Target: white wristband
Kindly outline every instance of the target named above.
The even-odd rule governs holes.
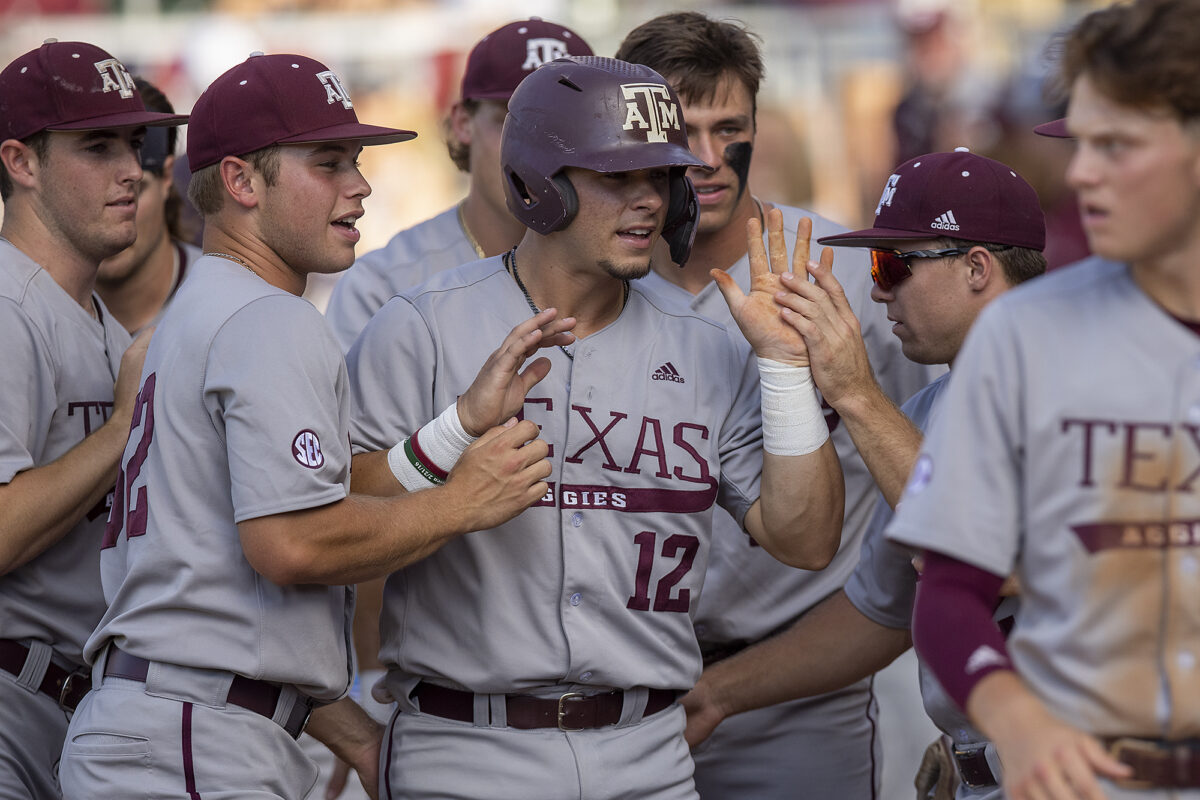
[[[757,357],[760,379],[763,449],[770,454],[787,456],[802,455],[818,450],[829,437],[829,430],[816,394],[810,368],[790,366],[774,360]]]
[[[441,485],[462,454],[475,439],[466,432],[459,417],[456,403],[450,406],[431,422],[392,448],[388,454],[388,463],[397,480],[410,492]]]

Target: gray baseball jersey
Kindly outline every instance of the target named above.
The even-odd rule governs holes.
[[[391,576],[385,591],[381,660],[393,670],[388,683],[398,700],[421,677],[481,693],[511,693],[566,684],[596,687],[686,689],[700,673],[700,655],[691,625],[708,558],[714,502],[719,502],[740,520],[757,495],[762,456],[757,377],[746,341],[684,307],[649,297],[636,282],[617,321],[574,345],[573,361],[557,348],[546,351],[554,367],[525,401],[523,415],[537,424],[551,448],[551,489],[543,500],[500,528],[456,538],[430,557]],[[442,273],[426,284],[390,301],[370,323],[348,356],[356,412],[351,432],[356,451],[391,447],[452,403],[470,384],[487,357],[514,325],[531,315],[525,299],[498,256]]]
[[[476,260],[481,257],[462,226],[459,216],[459,206],[455,206],[422,223],[401,231],[391,238],[386,246],[361,256],[336,283],[326,311],[326,316],[344,351],[348,351],[371,317],[394,295],[421,284],[437,272]]]
[[[876,712],[868,679],[842,691],[744,714],[727,732],[719,729],[713,742],[695,753],[697,784],[703,798],[796,796],[799,775],[811,796],[871,796],[878,779]],[[762,638],[788,624],[840,587],[854,566],[877,491],[872,478],[835,411],[824,408],[845,479],[845,511],[841,545],[832,563],[822,571],[796,570],[779,563],[752,541],[728,515],[718,509],[714,524],[718,529],[694,628],[703,648],[718,651]],[[863,337],[875,374],[886,394],[899,404],[946,369],[915,364],[904,357],[886,319],[886,308],[871,300],[870,264],[865,250],[838,249],[833,268],[860,323]],[[641,280],[648,290],[686,304],[736,331],[735,323],[715,282],[695,295],[654,273]],[[808,210],[780,205],[789,254],[795,248],[795,229],[801,217],[813,219],[813,240],[847,230]],[[744,256],[727,271],[745,291],[750,283],[748,258]]]
[[[1193,531],[1200,512],[1196,483],[1200,470],[1200,337],[1170,316],[1136,286],[1125,265],[1091,259],[1012,290],[986,308],[967,338],[941,408],[888,535],[907,545],[942,552],[1002,577],[1015,571],[1022,586],[1022,608],[1007,644],[1017,671],[1054,714],[1093,735],[1183,738],[1200,736],[1200,686],[1196,646],[1200,631],[1195,575],[1200,568]]]
[[[273,287],[227,258],[204,257],[195,264],[156,331],[146,358],[141,390],[101,556],[104,593],[110,607],[87,645],[86,656],[93,661],[110,640],[129,653],[152,661],[227,672],[292,685],[312,697],[329,700],[343,694],[350,682],[349,641],[353,588],[309,585],[277,586],[258,574],[244,557],[236,523],[253,518],[320,506],[345,497],[349,478],[349,398],[342,354],[319,312],[310,303]]]
[[[880,496],[863,542],[859,561],[845,586],[846,597],[865,616],[882,626],[906,629],[910,627],[917,584],[917,574],[912,564],[913,551],[887,540],[883,532],[893,516],[892,509]],[[929,670],[922,664],[919,671],[922,700],[929,718],[959,746],[986,747],[994,776],[1000,776],[999,763],[993,748],[953,702]],[[908,400],[901,409],[924,432],[932,427],[949,378],[948,372]],[[958,792],[958,800],[999,800],[1001,793],[999,786],[972,790],[963,783]],[[1017,598],[1007,598],[997,612],[997,619],[1007,619],[1016,613]]]
[[[130,337],[93,294],[99,318],[95,319],[56,283],[52,276],[7,241],[0,238],[0,369],[6,377],[0,392],[0,483],[7,484],[20,472],[53,462],[101,426],[111,413],[115,378]],[[0,670],[0,772],[0,796],[50,797],[57,793],[53,772],[66,730],[66,714],[51,697],[31,688],[40,685],[47,657],[70,671],[82,664],[82,647],[103,610],[97,547],[103,532],[107,508],[102,501],[58,542],[22,566],[0,577],[0,639],[35,641],[52,649],[27,660],[23,678]]]

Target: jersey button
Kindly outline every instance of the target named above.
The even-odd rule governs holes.
[[[582,525],[582,520],[583,516],[580,512],[576,512],[572,514],[571,521],[572,526],[577,528]]]
[[[584,682],[588,681],[592,678],[593,674],[591,671],[584,671],[580,676],[580,680]]]
[[[572,606],[579,606],[582,601],[582,597],[580,593],[575,593],[570,596],[569,601]]]

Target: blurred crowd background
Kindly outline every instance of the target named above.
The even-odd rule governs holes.
[[[1035,136],[1030,127],[1065,113],[1045,84],[1054,64],[1057,36],[1102,0],[817,0],[782,2],[708,3],[696,0],[685,7],[743,21],[762,38],[768,71],[759,101],[758,136],[751,183],[759,197],[809,207],[854,229],[869,224],[883,184],[895,164],[921,153],[964,146],[1012,165],[1039,190],[1049,222],[1048,260],[1055,267],[1087,254],[1074,203],[1062,180],[1071,142]],[[462,196],[466,183],[447,157],[438,124],[455,98],[465,55],[483,34],[511,20],[536,15],[567,24],[587,38],[599,55],[611,55],[627,31],[653,16],[682,7],[663,0],[131,0],[0,0],[0,57],[5,63],[49,38],[92,41],[161,88],[182,113],[213,78],[254,51],[303,53],[330,64],[350,91],[361,120],[418,130],[415,142],[364,151],[362,168],[375,189],[361,223],[360,254],[383,244],[394,232],[435,214]]]

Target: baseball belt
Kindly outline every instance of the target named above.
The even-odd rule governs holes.
[[[265,681],[251,679],[235,674],[226,698],[226,702],[257,713],[272,720],[282,691],[279,685]],[[114,645],[110,645],[103,675],[143,682],[147,679],[150,662],[122,651]],[[288,718],[279,724],[293,739],[298,738],[307,723],[312,710],[312,699],[299,695]]]
[[[73,711],[91,687],[91,677],[89,672],[83,670],[69,671],[50,661],[47,666],[42,680],[37,689],[52,698],[65,710]],[[29,648],[15,640],[0,639],[0,668],[19,678],[23,670],[30,653]]]
[[[1200,788],[1200,739],[1175,740],[1145,739],[1130,737],[1113,737],[1102,740],[1114,758],[1132,767],[1133,773],[1131,778],[1120,780],[1115,783],[1125,788]]]
[[[963,747],[955,744],[952,751],[959,775],[963,783],[970,788],[975,789],[996,786],[997,782],[986,759],[986,745]]]
[[[577,731],[615,725],[621,719],[625,693],[620,690],[588,696],[577,692],[566,693],[557,698],[539,698],[528,695],[509,695],[505,697],[507,723],[509,727],[520,729],[558,728],[564,731]],[[420,712],[462,722],[474,722],[474,693],[453,689],[422,681],[417,686],[413,696],[418,700]],[[649,689],[644,717],[658,713],[673,704],[677,697],[677,692],[661,689]]]

